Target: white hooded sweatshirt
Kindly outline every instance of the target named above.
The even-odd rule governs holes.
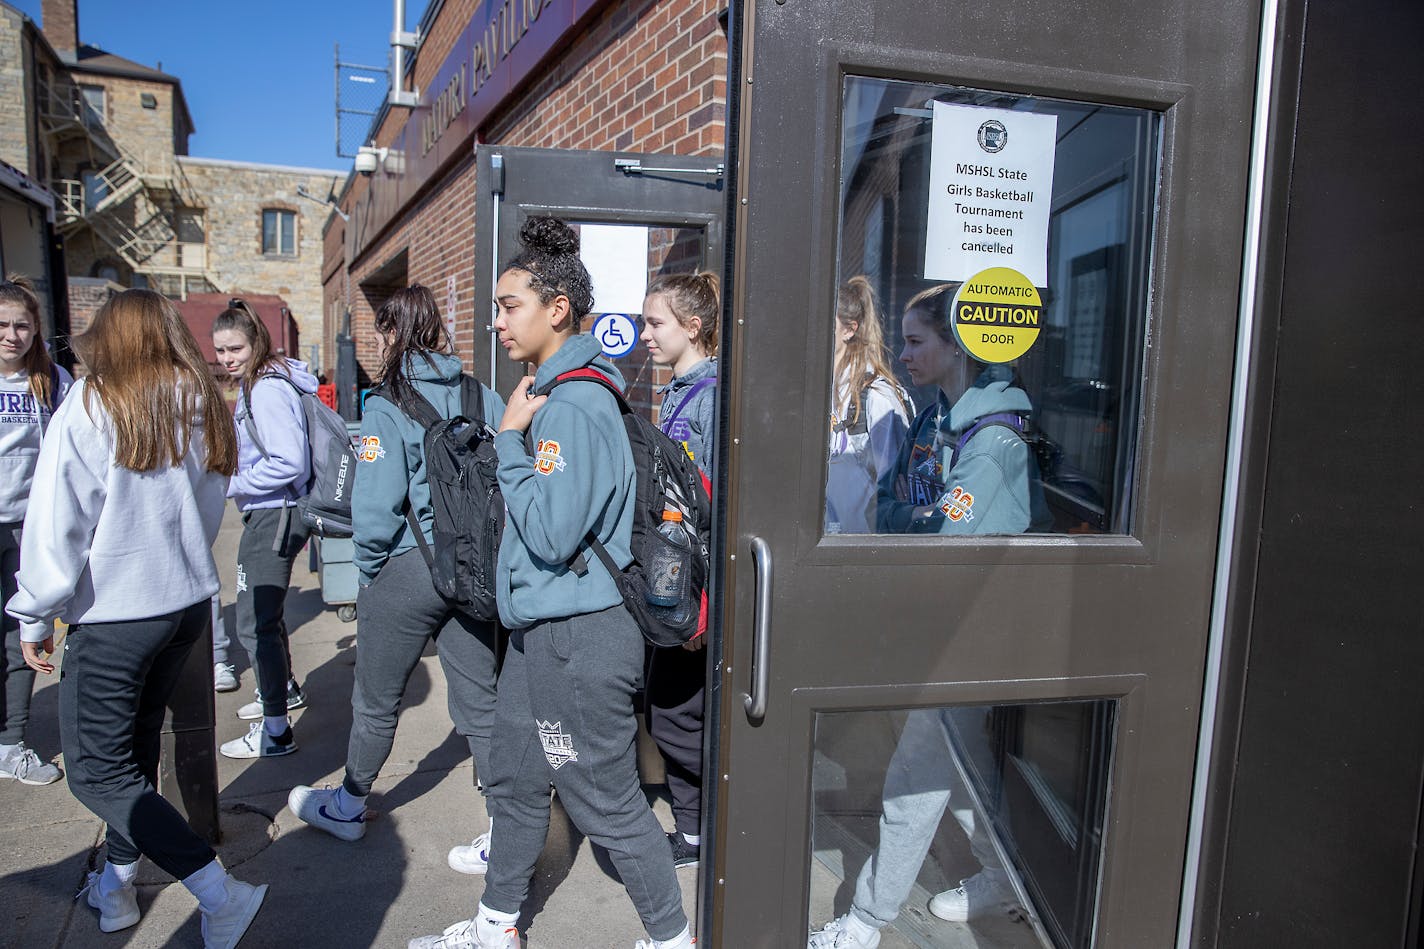
[[[210,548],[223,518],[227,477],[205,470],[206,446],[201,416],[193,421],[186,457],[177,466],[141,473],[116,465],[111,421],[97,395],[85,405],[86,380],[80,380],[53,416],[37,462],[22,541],[16,593],[9,601],[6,612],[20,621],[22,640],[39,643],[50,635],[55,617],[68,623],[128,621],[160,616],[208,599],[219,590],[220,581]]]
[[[51,415],[50,408],[36,400],[31,393],[29,372],[22,370],[14,373],[0,373],[0,524],[13,524],[23,521],[37,459]],[[57,390],[51,399],[56,406],[62,402],[74,381],[63,368],[56,366]]]

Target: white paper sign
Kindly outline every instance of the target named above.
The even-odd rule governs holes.
[[[1057,116],[952,104],[934,101],[925,270],[926,280],[962,281],[990,267],[1006,267],[1021,272],[1038,288],[1048,287],[1047,246],[1053,183]]]
[[[594,295],[593,313],[641,313],[648,282],[648,248],[649,228],[645,226],[585,224],[580,227],[580,256],[592,279]]]

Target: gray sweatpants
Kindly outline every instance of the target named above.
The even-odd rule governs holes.
[[[4,644],[3,667],[0,671],[0,726],[0,744],[17,744],[24,741],[29,717],[35,673],[24,661],[21,645],[19,622],[3,612],[4,605],[17,592],[16,575],[19,565],[19,552],[22,523],[0,524],[0,578],[3,582],[3,599],[0,603]]]
[[[457,732],[467,740],[475,763],[476,781],[488,782],[490,749],[495,713],[496,663],[496,629],[493,623],[480,622],[452,608],[434,588],[427,564],[418,548],[391,557],[371,583],[357,591],[357,655],[352,700],[353,715],[344,784],[349,794],[365,796],[390,754],[406,685],[429,640],[433,637],[446,679],[448,709]]]
[[[310,533],[293,509],[288,511],[284,536],[278,541],[277,535],[284,521],[282,508],[257,508],[242,513],[244,528],[238,548],[236,606],[237,636],[247,653],[255,673],[265,715],[274,717],[287,715],[287,681],[293,675],[284,610],[294,560]]]
[[[945,730],[952,716],[961,728],[982,726],[983,708],[966,709],[924,709],[911,712],[887,770],[879,824],[880,838],[876,851],[864,865],[857,881],[851,910],[864,924],[879,929],[894,921],[911,890],[946,807],[953,801],[952,813],[968,839],[973,855],[985,869],[1003,872],[982,821],[978,819],[955,766]]]
[[[687,925],[669,844],[643,793],[637,771],[635,748],[637,727],[633,698],[642,681],[643,637],[622,604],[600,612],[540,623],[512,633],[499,683],[496,726],[491,756],[492,777],[486,789],[495,825],[482,904],[497,912],[518,913],[526,897],[535,864],[544,846],[550,819],[550,781],[573,823],[593,843],[607,850],[650,937],[659,940],[672,939]]]

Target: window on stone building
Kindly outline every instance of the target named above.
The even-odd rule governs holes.
[[[100,86],[93,86],[85,85],[80,87],[85,103],[95,119],[102,122],[106,119],[105,89]]]
[[[262,220],[262,252],[267,255],[296,255],[296,215],[294,211],[277,209],[264,209]]]

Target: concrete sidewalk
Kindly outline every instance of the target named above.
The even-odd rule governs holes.
[[[224,841],[219,850],[223,863],[241,879],[272,885],[265,904],[243,943],[243,947],[404,947],[410,937],[432,933],[473,912],[484,880],[455,873],[446,864],[446,851],[488,826],[466,744],[453,730],[446,708],[445,681],[433,652],[429,650],[410,680],[393,752],[372,795],[373,808],[380,813],[361,842],[345,843],[299,823],[284,806],[293,784],[337,784],[342,778],[348,736],[356,627],[325,606],[304,552],[298,559],[287,609],[294,665],[311,704],[293,715],[300,751],[280,759],[219,762]],[[70,796],[65,782],[38,788],[0,781],[0,901],[9,920],[0,929],[0,947],[201,947],[196,901],[145,860],[140,871],[139,904],[145,916],[137,926],[114,935],[98,932],[96,911],[73,899],[88,869],[102,864],[103,825]],[[556,802],[552,828],[520,926],[529,945],[554,949],[630,948],[645,933],[605,853],[595,850],[569,823]],[[56,674],[37,683],[28,741],[45,759],[58,755]],[[238,737],[247,727],[234,713],[251,698],[256,683],[234,635],[233,658],[242,673],[240,690],[216,697],[219,742]],[[232,596],[240,521],[231,507],[213,553],[224,576],[224,601],[229,631],[233,632]],[[695,915],[696,870],[678,870],[689,918]],[[664,797],[653,804],[665,828],[673,826]]]

